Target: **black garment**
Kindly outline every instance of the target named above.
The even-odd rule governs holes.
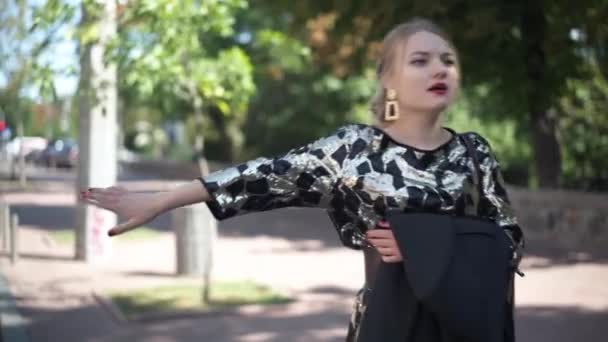
[[[358,331],[357,327],[360,322],[350,325],[346,342],[356,342],[365,340],[376,341],[425,342],[470,342],[450,334],[440,322],[436,315],[417,300],[409,287],[405,277],[400,277],[399,273],[403,269],[398,265],[387,264],[395,270],[384,270],[383,275],[386,279],[386,284],[398,284],[402,285],[399,291],[393,292],[389,291],[380,293],[386,293],[386,298],[390,300],[392,304],[385,316],[373,315],[373,311],[369,313],[379,319],[387,318],[391,315],[400,317],[400,321],[391,320],[383,336],[376,336],[377,339],[371,339],[367,336],[357,340]],[[514,342],[513,305],[505,300],[503,333],[505,342]],[[360,298],[360,306],[366,307],[372,290],[367,290]],[[352,312],[361,312],[359,309]]]
[[[351,329],[348,341],[367,342],[379,341],[388,342],[512,342],[514,337],[513,329],[512,292],[507,288],[512,279],[512,270],[508,264],[511,251],[509,241],[494,224],[477,220],[427,214],[398,214],[389,219],[397,241],[405,258],[403,263],[381,263],[371,290],[366,291],[365,306],[358,331]],[[430,247],[448,251],[439,257],[424,250]]]

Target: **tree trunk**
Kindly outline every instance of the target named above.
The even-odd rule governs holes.
[[[547,89],[547,66],[544,48],[547,24],[541,0],[534,0],[523,4],[522,22],[521,24],[523,41],[524,59],[528,79],[527,96],[531,133],[531,143],[533,147],[536,172],[540,188],[555,188],[560,186],[561,164],[560,145],[557,132],[559,121],[557,111],[551,109],[551,95]]]
[[[80,46],[81,60],[81,77],[78,90],[79,110],[79,148],[76,187],[78,191],[94,187],[107,187],[116,183],[117,175],[117,108],[116,65],[103,59],[108,45],[116,34],[116,2],[112,0],[104,0],[102,10],[98,15],[88,12],[86,6],[82,6],[82,27],[92,24],[97,25],[99,36],[97,40],[89,44]],[[110,256],[111,248],[111,241],[107,234],[108,230],[117,224],[117,216],[113,213],[79,201],[76,206],[76,226],[75,255],[76,259],[88,262],[101,261]]]

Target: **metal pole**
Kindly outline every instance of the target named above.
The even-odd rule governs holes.
[[[19,176],[19,180],[21,187],[26,187],[27,178],[26,174],[25,155],[24,144],[23,139],[24,133],[23,120],[21,119],[18,124],[18,135],[21,140],[20,146],[18,154]]]
[[[12,216],[11,229],[11,262],[13,265],[17,262],[18,254],[18,231],[19,219],[17,214],[13,214]]]
[[[10,230],[10,208],[8,204],[4,203],[0,209],[2,212],[2,222],[3,236],[3,250],[7,251],[9,250]]]
[[[2,202],[0,202],[0,249],[5,250],[6,250],[5,245],[7,237],[5,222],[4,216],[5,214],[5,209],[4,211],[5,204]]]

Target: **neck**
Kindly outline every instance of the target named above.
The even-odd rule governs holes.
[[[442,112],[419,112],[405,111],[400,108],[400,115],[399,119],[393,122],[382,122],[378,125],[393,138],[398,141],[406,144],[424,149],[431,149],[445,142],[450,139],[450,133],[443,129],[443,117]]]

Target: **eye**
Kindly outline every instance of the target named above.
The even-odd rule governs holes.
[[[456,61],[454,59],[448,58],[444,58],[443,61],[444,64],[450,66],[452,66],[456,64]]]
[[[424,59],[416,59],[410,62],[412,63],[410,64],[418,66],[422,66],[426,64],[426,60]]]

